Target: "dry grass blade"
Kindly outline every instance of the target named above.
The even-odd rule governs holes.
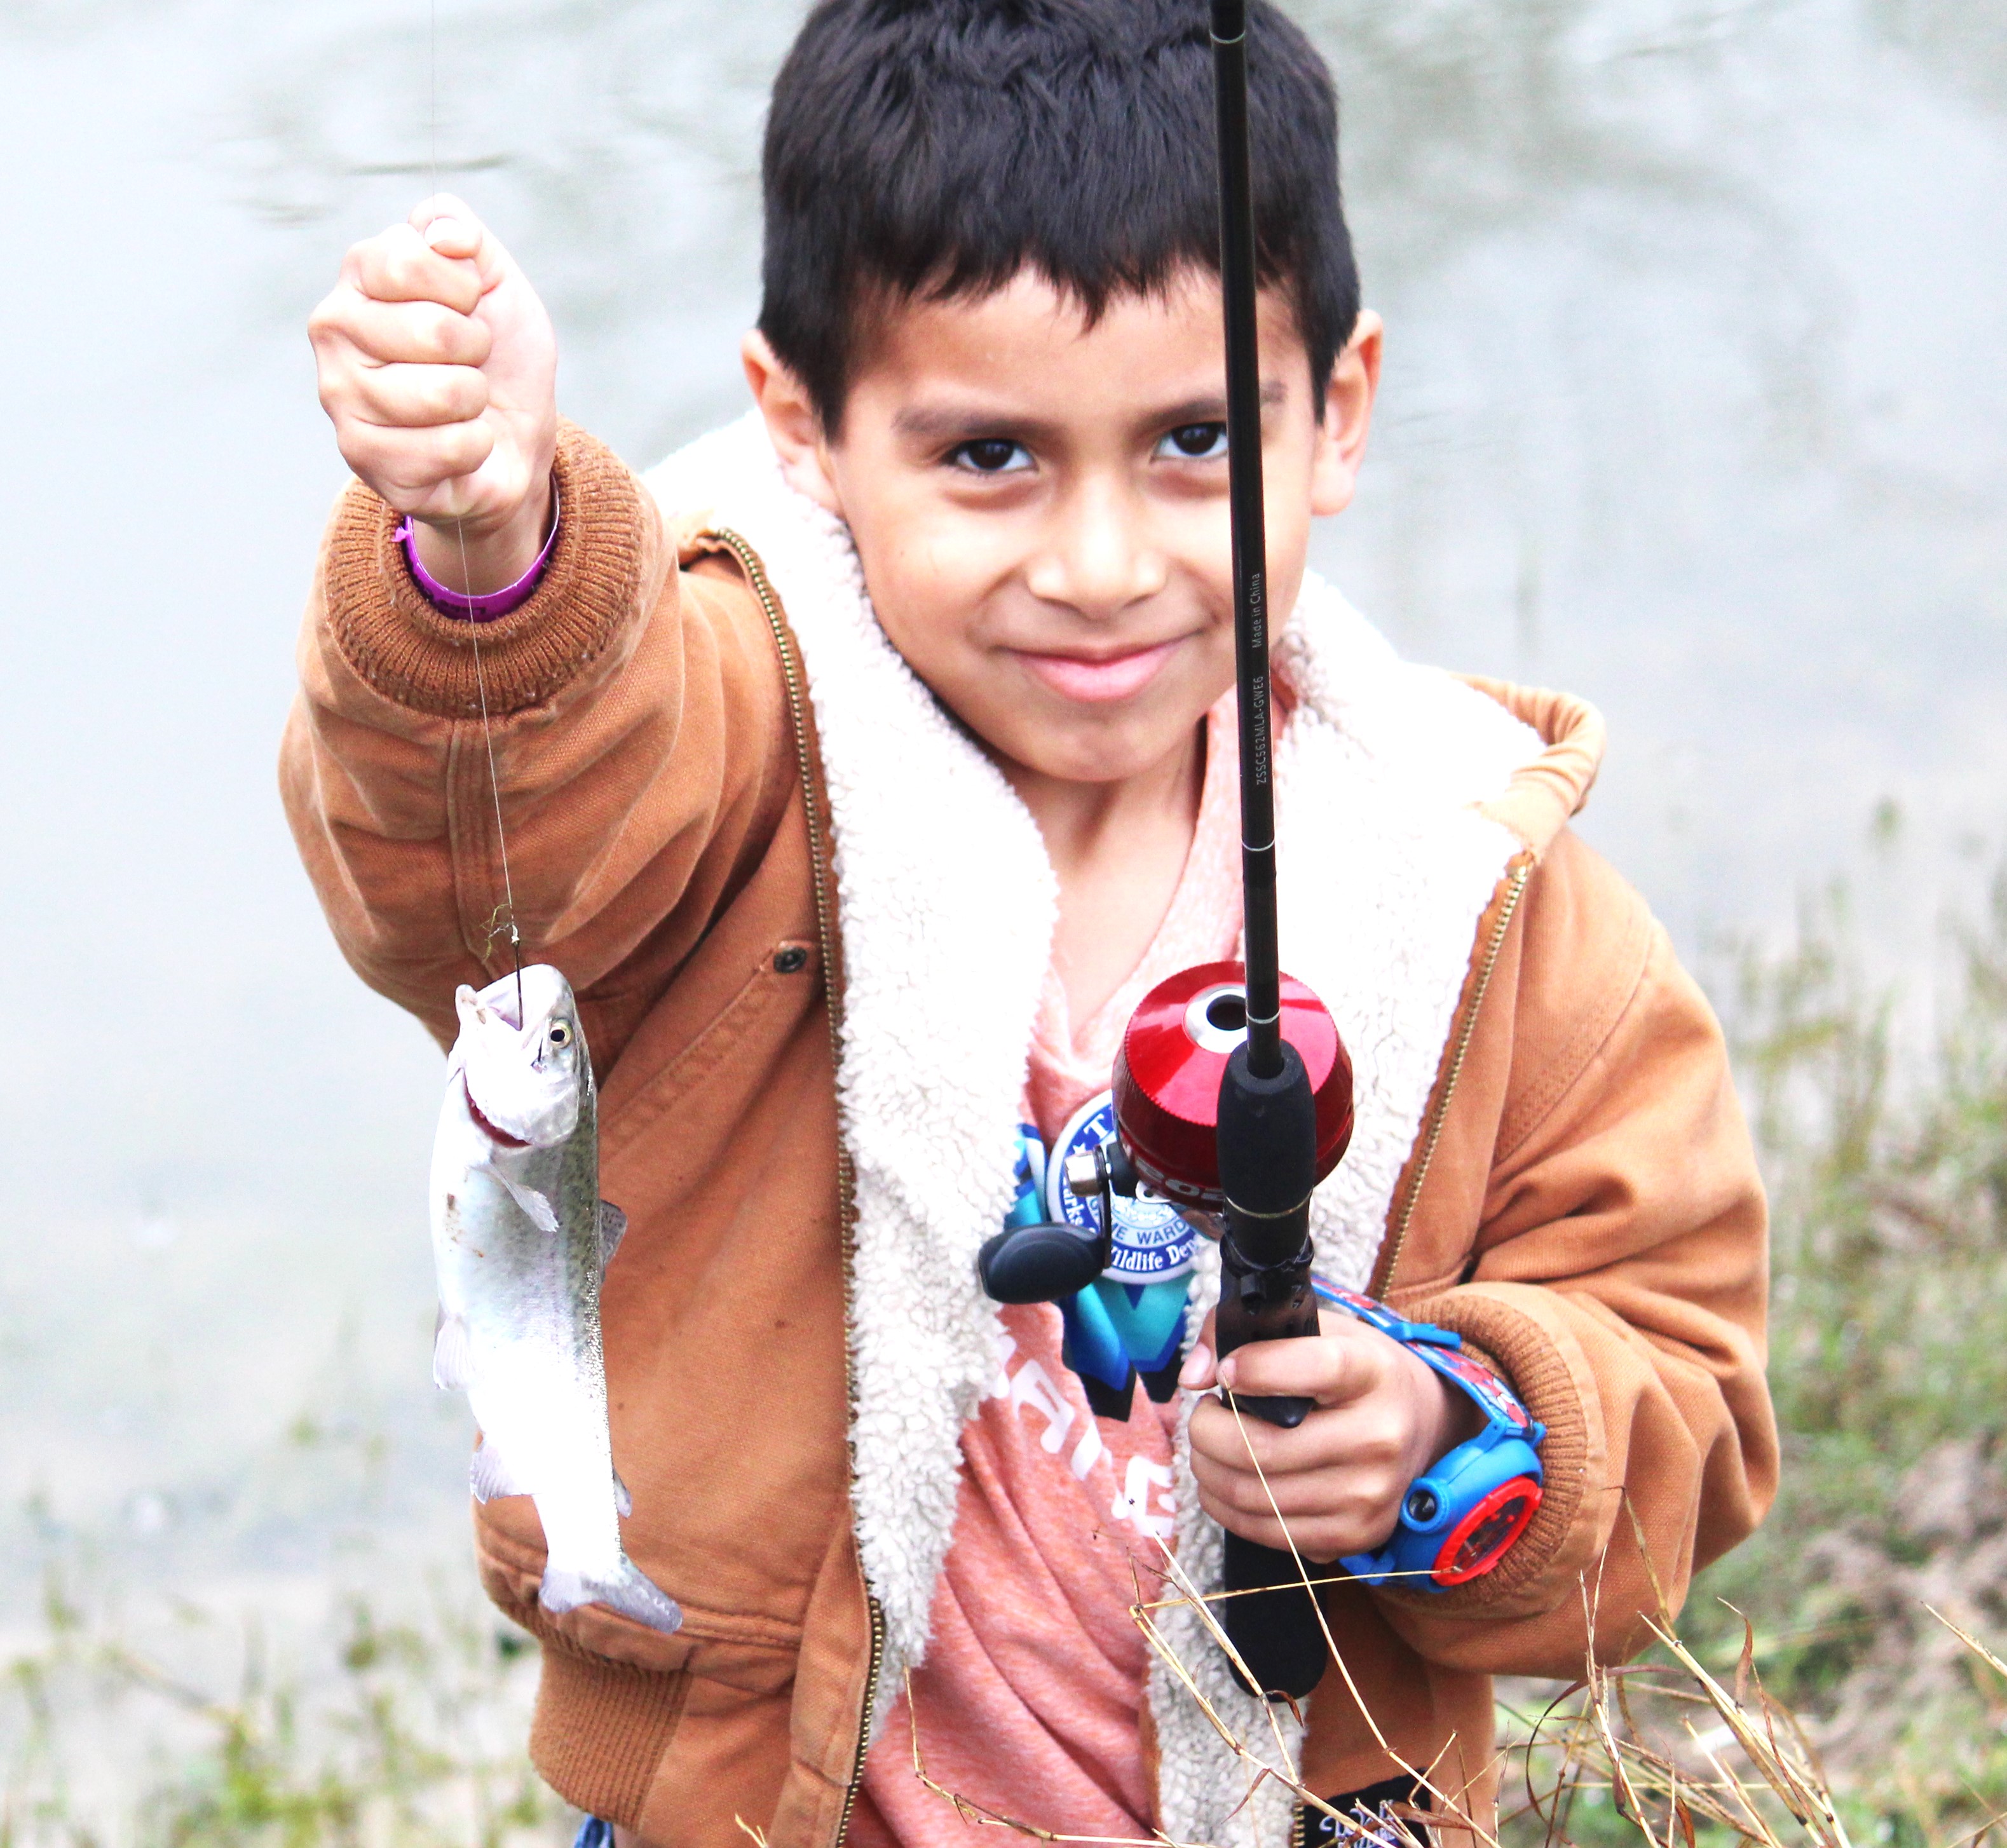
[[[1746,1757],[1800,1825],[1808,1829],[1822,1848],[1852,1848],[1832,1800],[1811,1766],[1795,1748],[1781,1744],[1767,1718],[1760,1727],[1742,1705],[1698,1661],[1668,1627],[1648,1617],[1646,1624],[1706,1694]]]
[[[1434,1765],[1426,1770],[1407,1762],[1387,1740],[1339,1648],[1314,1586],[1329,1580],[1312,1580],[1256,1453],[1242,1412],[1229,1391],[1224,1398],[1235,1419],[1250,1460],[1296,1568],[1299,1581],[1307,1593],[1324,1641],[1328,1658],[1339,1671],[1355,1705],[1382,1751],[1440,1806],[1437,1822],[1448,1822],[1476,1836],[1486,1848],[1499,1848],[1495,1835],[1482,1826],[1459,1799],[1433,1781]],[[1346,1827],[1348,1821],[1321,1800],[1305,1793],[1305,1801]],[[1229,1643],[1229,1652],[1250,1687],[1255,1680]],[[1224,1639],[1224,1632],[1207,1612],[1208,1624]]]
[[[1624,1754],[1610,1720],[1608,1692],[1610,1675],[1591,1652],[1586,1660],[1587,1676],[1585,1688],[1589,1723],[1604,1751],[1609,1763],[1612,1789],[1621,1814],[1644,1835],[1651,1848],[1657,1848],[1656,1840],[1646,1819],[1644,1807],[1631,1782],[1624,1762]],[[1602,1586],[1600,1568],[1593,1593],[1585,1576],[1579,1585],[1584,1606],[1586,1635],[1595,1635]],[[1626,1712],[1627,1730],[1635,1733]]]
[[[1668,1821],[1666,1848],[1677,1848],[1674,1832],[1676,1825],[1683,1836],[1686,1848],[1696,1848],[1696,1836],[1691,1807],[1681,1797],[1677,1768],[1670,1772],[1667,1792],[1668,1803]]]
[[[1173,1599],[1131,1606],[1130,1615],[1149,1647],[1196,1705],[1220,1738],[1240,1761],[1255,1771],[1248,1795],[1264,1780],[1282,1781],[1301,1801],[1347,1827],[1349,1821],[1325,1801],[1293,1779],[1282,1778],[1275,1768],[1261,1760],[1219,1712],[1156,1621],[1152,1612],[1173,1606],[1192,1608],[1210,1635],[1251,1684],[1252,1676],[1210,1608],[1209,1602],[1184,1573],[1170,1550],[1159,1543],[1168,1578],[1181,1595]],[[1291,1758],[1272,1709],[1268,1717],[1279,1756],[1285,1764]]]
[[[1526,1803],[1506,1823],[1529,1813],[1540,1818],[1547,1848],[1567,1843],[1569,1812],[1579,1793],[1608,1790],[1621,1814],[1653,1845],[1661,1848],[1655,1805],[1663,1806],[1666,1848],[1691,1847],[1696,1815],[1746,1841],[1769,1843],[1771,1837],[1749,1816],[1744,1791],[1729,1789],[1729,1775],[1716,1764],[1719,1786],[1682,1770],[1669,1751],[1651,1744],[1625,1690],[1632,1678],[1651,1684],[1662,1671],[1658,1666],[1604,1669],[1598,1665],[1592,1678],[1559,1694],[1527,1727],[1526,1737],[1510,1749],[1522,1756]],[[1703,1697],[1676,1688],[1652,1686],[1649,1691],[1671,1707],[1712,1705]],[[1544,1786],[1535,1776],[1542,1764],[1550,1766]],[[1608,1695],[1614,1684],[1619,1695],[1614,1712]]]
[[[1748,1848],[1850,1848],[1846,1826],[1812,1740],[1791,1710],[1771,1697],[1758,1670],[1755,1631],[1744,1621],[1734,1674],[1710,1673],[1663,1614],[1646,1624],[1670,1659],[1607,1668],[1591,1658],[1583,1680],[1522,1715],[1501,1705],[1513,1732],[1508,1749],[1522,1757],[1522,1806],[1501,1823],[1513,1843],[1568,1848],[1579,1825],[1587,1841],[1609,1841],[1610,1809],[1593,1828],[1577,1806],[1585,1797],[1592,1816],[1603,1798],[1653,1848],[1696,1848],[1702,1829],[1715,1830]],[[1583,1575],[1580,1587],[1588,1635],[1597,1635],[1600,1582],[1593,1570]]]
[[[1975,1636],[1934,1606],[1925,1605],[1929,1614],[1949,1631],[1963,1644],[2004,1677],[2007,1677],[2007,1663]]]
[[[1199,1591],[1170,1550],[1159,1542],[1166,1576],[1178,1595],[1171,1599],[1132,1606],[1130,1614],[1152,1649],[1200,1709],[1211,1726],[1240,1760],[1258,1774],[1255,1781],[1270,1780],[1283,1785],[1299,1803],[1332,1819],[1348,1836],[1357,1829],[1356,1823],[1312,1790],[1259,1758],[1219,1712],[1155,1620],[1152,1612],[1174,1605],[1190,1608],[1250,1687],[1254,1678],[1211,1606],[1214,1600]],[[1395,1751],[1374,1719],[1334,1639],[1320,1603],[1312,1600],[1329,1654],[1381,1750],[1441,1806],[1434,1819],[1439,1825],[1447,1822],[1475,1836],[1480,1848],[1501,1848],[1495,1833],[1481,1824],[1459,1800],[1434,1782],[1434,1765],[1425,1768],[1409,1765]],[[1279,1758],[1286,1765],[1292,1759],[1272,1706],[1266,1709]],[[1306,1573],[1303,1582],[1307,1587],[1330,1580],[1311,1580]]]
[[[1625,1763],[1625,1755],[1610,1722],[1607,1692],[1608,1677],[1603,1670],[1592,1661],[1588,1697],[1593,1726],[1609,1760],[1614,1792],[1621,1813],[1643,1835],[1649,1848],[1658,1848],[1656,1839],[1646,1816],[1645,1806],[1631,1783]]]
[[[1148,1611],[1155,1606],[1132,1607],[1131,1615],[1152,1647],[1200,1706],[1210,1724],[1244,1762],[1260,1766],[1265,1775],[1273,1776],[1272,1768],[1261,1763],[1226,1721],[1202,1691]],[[1198,1590],[1169,1547],[1159,1542],[1166,1575],[1179,1595],[1169,1602],[1192,1609],[1215,1645],[1222,1649],[1247,1686],[1254,1686],[1255,1677],[1211,1606],[1211,1601]],[[1268,1717],[1278,1755],[1286,1762],[1289,1755],[1279,1719],[1270,1709]]]
[[[926,1789],[951,1805],[965,1825],[973,1827],[997,1827],[1042,1843],[1087,1845],[1087,1848],[1207,1848],[1207,1845],[1179,1843],[1155,1830],[1144,1837],[1117,1837],[1058,1832],[1004,1814],[941,1785],[926,1769],[920,1744],[917,1705],[913,1697],[910,1671],[905,1678],[915,1776]]]
[[[2000,1811],[1992,1814],[1978,1825],[1947,1845],[1947,1848],[1966,1848],[1966,1845],[1977,1841],[2003,1822],[2007,1822],[2007,1811]]]
[[[1765,1848],[1784,1848],[1784,1845],[1751,1800],[1747,1786],[1727,1769],[1714,1749],[1703,1744],[1688,1727],[1696,1747],[1714,1769],[1720,1781],[1717,1787],[1732,1793],[1745,1822],[1730,1824],[1747,1839],[1764,1844]]]

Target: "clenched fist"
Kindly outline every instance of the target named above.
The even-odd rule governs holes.
[[[322,403],[335,425],[340,453],[357,475],[393,506],[414,517],[418,553],[428,571],[447,585],[477,594],[506,586],[527,571],[540,549],[551,519],[551,473],[556,440],[556,339],[547,312],[507,252],[460,199],[441,194],[420,203],[407,221],[354,245],[347,254],[337,284],[309,319]]]
[[[1344,1313],[1321,1309],[1319,1336],[1250,1343],[1216,1363],[1213,1318],[1209,1317],[1184,1366],[1179,1384],[1190,1391],[1223,1385],[1243,1395],[1311,1398],[1316,1406],[1293,1430],[1279,1428],[1211,1398],[1194,1407],[1190,1425],[1191,1462],[1202,1507],[1222,1525],[1245,1538],[1281,1550],[1289,1544],[1275,1511],[1279,1508],[1300,1553],[1319,1564],[1380,1547],[1393,1532],[1410,1483],[1458,1444],[1476,1434],[1483,1421],[1469,1400],[1399,1342]]]

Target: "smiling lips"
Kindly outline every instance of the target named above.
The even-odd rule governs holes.
[[[1155,675],[1179,644],[1175,640],[1123,654],[1099,658],[1017,651],[1018,658],[1033,675],[1061,697],[1084,703],[1108,703],[1126,699],[1140,691]]]

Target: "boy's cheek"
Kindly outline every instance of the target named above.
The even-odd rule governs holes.
[[[993,749],[1039,774],[1071,780],[1099,781],[1139,772],[1181,746],[1203,714],[1233,684],[1232,632],[1224,623],[1183,641],[1141,694],[1114,705],[1078,705],[1044,688],[1018,661],[1008,644],[1018,640],[994,615],[994,603],[1019,594],[975,548],[944,547],[929,540],[874,552],[859,545],[867,587],[887,638],[925,685]]]
[[[931,661],[945,665],[955,650],[973,648],[972,619],[1011,578],[1018,552],[1005,522],[941,504],[937,496],[909,489],[901,494],[882,489],[861,509],[852,503],[848,514],[867,591],[887,637],[918,671]]]

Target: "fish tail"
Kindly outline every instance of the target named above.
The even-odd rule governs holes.
[[[675,1633],[681,1626],[684,1618],[679,1606],[622,1553],[616,1573],[605,1577],[574,1571],[547,1564],[540,1589],[540,1602],[548,1611],[559,1614],[590,1603],[601,1605],[665,1635]]]

